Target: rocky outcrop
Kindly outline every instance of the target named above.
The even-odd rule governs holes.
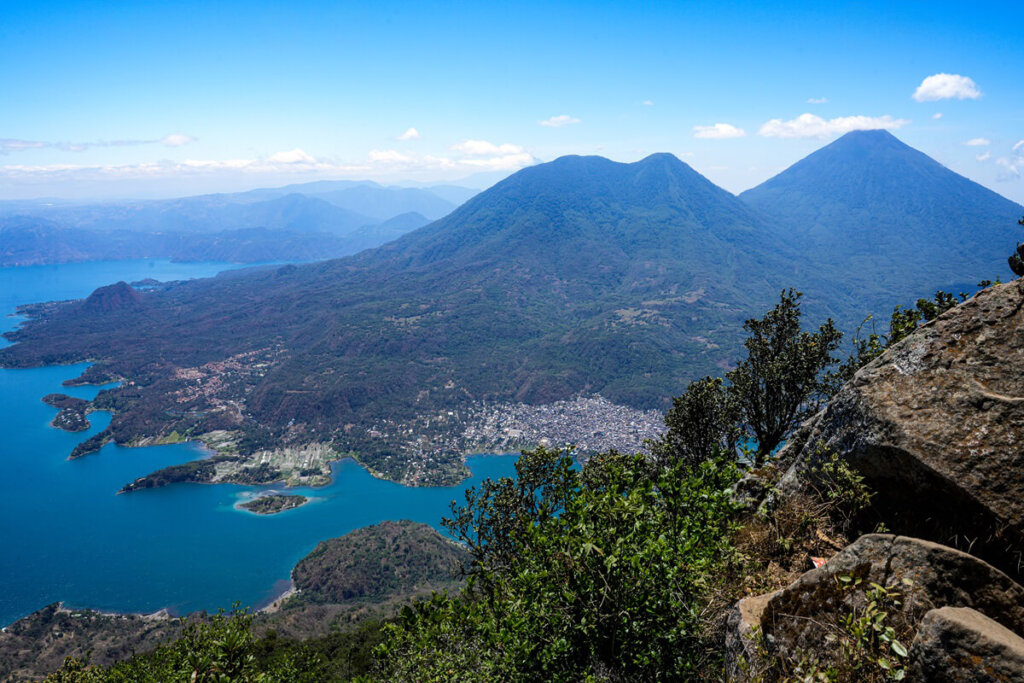
[[[810,465],[821,443],[859,470],[876,493],[874,504],[891,529],[970,549],[1020,580],[1024,563],[1024,308],[1024,279],[986,289],[927,324],[862,369],[811,422],[806,440],[795,444],[783,454],[794,462],[782,480],[782,488],[799,486],[800,472]]]
[[[993,566],[964,552],[919,539],[872,533],[862,537],[829,560],[825,565],[805,573],[793,584],[773,594],[744,599],[733,609],[728,621],[727,644],[730,676],[735,680],[754,680],[748,672],[766,670],[772,658],[782,657],[794,662],[807,653],[826,660],[845,616],[864,609],[867,588],[876,583],[892,597],[887,623],[898,626],[907,645],[914,638],[928,644],[930,655],[921,655],[922,666],[937,660],[940,637],[921,630],[929,615],[943,607],[967,607],[1012,634],[1024,634],[1024,588]]]
[[[993,620],[970,608],[945,607],[928,612],[920,624],[910,652],[909,679],[933,683],[1007,683],[1024,681],[1024,639]]]

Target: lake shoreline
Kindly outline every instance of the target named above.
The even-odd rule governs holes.
[[[453,486],[410,487],[376,477],[346,454],[334,453],[322,487],[267,485],[170,486],[122,496],[114,495],[127,482],[164,467],[210,458],[212,451],[195,441],[131,448],[108,442],[96,456],[66,460],[74,445],[103,431],[112,419],[109,411],[90,412],[90,429],[72,434],[50,426],[56,410],[40,400],[54,391],[91,402],[108,381],[96,386],[68,386],[65,382],[81,375],[90,364],[86,362],[0,370],[0,410],[8,424],[3,458],[6,476],[0,483],[0,520],[4,520],[5,553],[0,553],[0,625],[11,624],[61,600],[69,610],[91,605],[111,614],[152,615],[164,610],[171,615],[228,609],[235,603],[261,608],[284,597],[291,569],[321,542],[388,519],[407,519],[428,524],[443,533],[440,522],[453,500],[463,501],[465,487],[513,473],[514,457],[468,457],[468,478]],[[203,271],[177,271],[167,263],[141,262],[0,270],[0,311],[9,312],[25,301],[66,300],[86,297],[96,287],[119,281],[183,279]],[[260,516],[235,509],[240,499],[273,488],[306,496],[313,502],[280,514]],[[20,318],[0,316],[0,332],[19,324]],[[224,268],[207,265],[206,273]]]

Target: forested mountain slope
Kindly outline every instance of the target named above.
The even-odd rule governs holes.
[[[366,458],[454,457],[445,421],[483,400],[546,403],[586,392],[629,406],[662,408],[693,377],[725,367],[735,358],[743,319],[766,306],[784,285],[803,286],[821,300],[830,285],[797,268],[798,255],[784,246],[756,213],[671,155],[655,155],[629,165],[597,157],[568,157],[524,170],[474,198],[447,217],[382,247],[350,258],[311,265],[229,274],[146,293],[136,306],[93,314],[77,303],[27,310],[38,318],[10,336],[20,343],[0,352],[4,365],[24,366],[93,358],[92,376],[115,375],[135,382],[98,399],[117,410],[110,433],[121,443],[172,432],[195,435],[223,428],[246,434],[238,449],[327,439]],[[379,420],[402,422],[433,414],[439,418],[398,447],[398,429],[374,428]]]

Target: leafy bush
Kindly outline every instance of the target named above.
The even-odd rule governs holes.
[[[801,326],[801,293],[791,289],[782,292],[779,303],[761,318],[748,320],[743,325],[749,336],[744,343],[748,356],[727,376],[739,408],[744,428],[758,446],[753,458],[755,466],[760,466],[794,427],[807,416],[815,412],[827,393],[825,371],[838,361],[830,355],[838,349],[842,334],[829,318],[816,332],[805,332]]]
[[[1019,277],[1024,277],[1024,245],[1018,243],[1014,251],[1008,259],[1008,263],[1013,273]],[[1017,222],[1021,225],[1024,225],[1024,218],[1022,218]]]
[[[758,660],[767,664],[764,670],[756,670],[751,662],[744,663],[745,674],[751,682],[776,681],[783,683],[878,683],[903,680],[906,676],[907,648],[903,643],[912,635],[912,629],[902,617],[900,593],[873,582],[864,585],[863,579],[844,575],[837,577],[838,588],[847,595],[848,611],[839,615],[821,615],[816,623],[831,630],[826,637],[827,647],[813,651],[801,650],[780,655],[761,634],[757,643]]]
[[[578,470],[567,453],[541,449],[523,455],[517,466],[517,477],[485,482],[480,489],[467,492],[467,505],[453,507],[454,518],[444,521],[453,534],[468,545],[472,556],[466,590],[458,597],[439,595],[404,611],[398,623],[388,627],[386,643],[379,649],[383,679],[395,681],[497,680],[509,681],[648,680],[677,680],[695,675],[707,659],[701,643],[706,595],[728,553],[733,508],[728,491],[738,476],[735,467],[720,456],[690,468],[678,462],[661,470],[644,457],[611,453],[596,457]]]
[[[318,683],[325,680],[325,661],[317,654],[302,648],[273,657],[257,657],[260,649],[252,628],[252,615],[244,611],[217,614],[207,623],[191,623],[180,638],[151,652],[104,669],[76,659],[68,659],[60,670],[47,678],[46,683],[254,683]]]
[[[706,377],[691,383],[682,395],[673,399],[673,406],[665,415],[666,433],[652,446],[652,451],[659,460],[666,462],[681,460],[692,466],[711,459],[716,451],[731,453],[735,451],[741,429],[738,420],[738,405],[721,378]]]
[[[805,474],[804,481],[812,490],[816,498],[823,503],[821,514],[837,521],[843,532],[848,531],[857,515],[870,506],[872,493],[865,483],[864,478],[845,461],[833,452],[828,451],[823,444],[818,443],[812,460],[813,464]]]

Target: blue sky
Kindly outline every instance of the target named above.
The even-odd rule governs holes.
[[[482,173],[473,183],[564,154],[598,154],[629,162],[654,152],[670,151],[719,184],[735,193],[757,184],[850,128],[881,126],[959,172],[1017,201],[1024,201],[1024,55],[1018,28],[1024,24],[1024,3],[861,2],[839,3],[544,2],[540,3],[151,2],[0,2],[0,198],[158,196],[241,189],[323,178],[370,178],[386,181],[453,181]]]

